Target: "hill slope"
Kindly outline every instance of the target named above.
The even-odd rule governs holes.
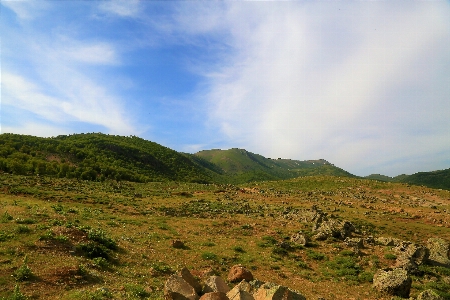
[[[86,180],[102,180],[107,178],[121,180],[135,181],[139,182],[169,180],[209,182],[214,174],[195,163],[184,155],[161,145],[134,136],[126,137],[96,133],[90,134],[78,134],[66,136],[60,136],[53,138],[44,138],[12,134],[0,134],[0,170],[21,175],[51,175],[60,177],[75,178]]]

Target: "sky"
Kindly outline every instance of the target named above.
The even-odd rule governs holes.
[[[97,132],[126,136],[135,135],[179,151],[193,153],[201,150],[239,148],[271,158],[287,158],[300,160],[323,159],[356,175],[382,174],[390,176],[450,168],[450,1],[174,1],[22,1],[2,0],[0,5],[1,47],[1,133],[14,133],[48,137],[67,134]]]

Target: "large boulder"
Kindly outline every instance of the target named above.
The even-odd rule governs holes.
[[[427,247],[429,250],[429,258],[428,262],[432,265],[448,267],[450,267],[449,250],[449,244],[446,240],[439,238],[430,238],[427,242]]]
[[[185,266],[179,273],[179,277],[180,275],[189,285],[193,287],[197,294],[201,293],[202,289],[202,287],[199,282],[195,278]]]
[[[278,285],[271,283],[265,283],[255,292],[253,296],[255,300],[307,300],[304,296],[297,292],[291,290],[286,287]]]
[[[389,237],[377,237],[376,239],[375,237],[375,242],[380,245],[387,246],[395,246],[399,245],[400,241],[400,240],[395,238]]]
[[[229,287],[221,277],[217,276],[210,276],[205,282],[204,288],[203,291],[205,293],[214,292],[218,292],[227,293],[230,289]]]
[[[252,287],[247,281],[243,280],[227,293],[227,297],[231,300],[254,300],[254,298],[251,293],[252,289]]]
[[[406,298],[409,297],[412,281],[411,277],[408,275],[407,271],[401,268],[397,268],[390,271],[380,270],[375,273],[373,280],[373,287],[383,294],[397,296]]]
[[[230,300],[225,293],[219,292],[209,292],[211,293],[207,293],[202,296],[201,296],[199,300]]]
[[[435,292],[433,290],[429,289],[422,292],[418,295],[417,300],[444,300],[444,298],[440,296]]]
[[[171,275],[165,283],[164,290],[164,300],[198,300],[199,298],[194,288],[180,276],[176,275]]]
[[[227,279],[230,282],[241,282],[239,281],[245,280],[248,282],[253,280],[253,276],[251,272],[248,269],[241,265],[234,265],[230,270]]]

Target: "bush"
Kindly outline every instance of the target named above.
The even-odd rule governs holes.
[[[27,264],[24,264],[16,270],[13,275],[17,282],[18,281],[25,281],[30,280],[33,276],[33,274],[31,270]]]
[[[213,253],[209,252],[203,252],[201,255],[202,258],[206,260],[217,260],[217,255]]]
[[[324,260],[328,257],[326,255],[318,252],[316,252],[312,250],[308,250],[306,254],[307,254],[308,257],[314,260]]]
[[[394,260],[396,260],[397,256],[394,254],[390,253],[386,253],[384,256],[385,259]]]
[[[101,229],[91,229],[89,230],[88,231],[88,238],[93,241],[95,241],[109,249],[114,250],[115,250],[119,247],[117,247],[117,243],[111,238],[107,236],[105,232]]]
[[[83,243],[77,246],[77,250],[82,252],[84,256],[85,256],[92,259],[92,258],[96,258],[101,257],[105,259],[109,259],[109,252],[107,248],[105,246],[101,245],[91,242],[87,243]]]

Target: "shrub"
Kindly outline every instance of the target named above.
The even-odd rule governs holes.
[[[16,228],[15,232],[19,234],[21,234],[30,233],[31,231],[32,230],[28,227],[24,225],[20,225]]]
[[[24,263],[24,264],[17,269],[14,273],[13,275],[17,282],[18,281],[25,281],[30,280],[33,276],[33,274],[31,270],[28,265]]]
[[[390,253],[386,253],[384,256],[385,259],[394,260],[398,257],[394,254]]]
[[[217,260],[217,255],[211,252],[203,252],[201,255],[202,258],[206,260]]]
[[[328,257],[326,255],[318,252],[316,252],[312,250],[308,250],[306,254],[307,254],[308,257],[314,260],[324,260]]]
[[[142,299],[147,298],[150,296],[150,293],[146,291],[145,290],[142,286],[138,285],[132,285],[130,284],[125,286],[125,289],[129,297],[138,298]]]
[[[91,229],[89,230],[88,231],[88,238],[93,241],[95,241],[109,249],[114,250],[115,250],[119,247],[117,247],[117,243],[111,238],[107,236],[105,232],[101,229]]]
[[[84,256],[88,257],[89,258],[96,258],[101,257],[107,259],[109,259],[109,254],[108,249],[104,246],[100,244],[101,245],[91,242],[87,242],[89,243],[84,243],[80,244],[77,246],[77,250],[82,252]]]
[[[240,246],[237,246],[233,247],[233,250],[236,252],[241,253],[245,253],[246,251]]]
[[[19,285],[15,285],[15,287],[13,293],[9,296],[8,300],[25,300],[29,298],[27,297],[20,292],[20,290]]]

